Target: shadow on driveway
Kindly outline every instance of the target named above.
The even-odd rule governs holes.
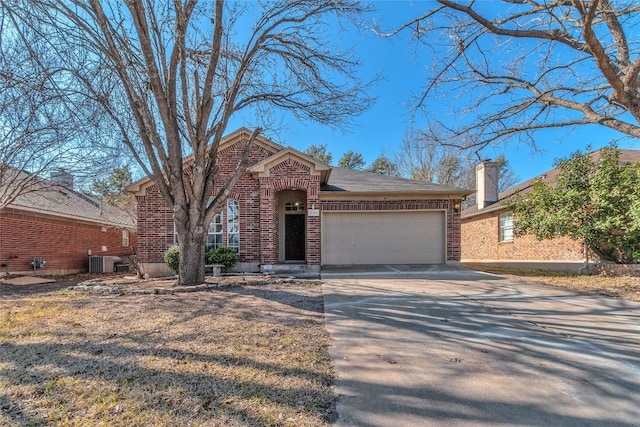
[[[417,279],[398,276],[392,279],[359,277],[342,279],[326,278],[324,286],[326,322],[333,344],[330,350],[337,372],[336,388],[341,397],[338,404],[339,426],[427,425],[432,426],[639,426],[640,408],[637,400],[640,387],[640,304],[602,297],[581,295],[566,290],[511,281],[490,275],[452,269],[434,270]]]
[[[493,274],[466,269],[457,266],[442,264],[408,264],[406,265],[368,265],[346,266],[323,266],[320,274],[322,279],[367,278],[428,278],[436,280],[456,280],[467,281],[484,280],[491,278],[498,280],[503,278]]]

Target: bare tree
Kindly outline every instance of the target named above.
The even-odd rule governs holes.
[[[82,97],[75,96],[64,87],[66,79],[65,73],[56,57],[51,53],[36,30],[27,28],[19,33],[13,31],[16,23],[6,8],[0,8],[0,209],[9,205],[21,195],[33,191],[39,191],[56,183],[46,179],[61,169],[74,176],[76,184],[81,184],[105,171],[119,155],[121,151],[101,145],[101,141],[106,135],[105,131],[97,132],[103,113],[94,105],[82,105]]]
[[[394,154],[395,159],[403,175],[409,178],[421,181],[438,183],[442,185],[466,187],[472,183],[472,179],[474,167],[478,161],[473,159],[471,152],[462,150],[456,147],[440,145],[438,141],[429,135],[409,128],[405,133],[401,146]]]
[[[417,180],[437,183],[442,185],[458,187],[472,190],[476,188],[476,180],[475,168],[481,158],[468,150],[448,145],[442,145],[438,139],[433,139],[431,135],[410,129],[405,133],[401,147],[394,153],[395,163],[399,168],[403,176]],[[498,185],[500,192],[516,184],[519,178],[510,166],[504,154],[500,154],[493,160],[499,164],[499,181]],[[471,194],[464,199],[463,208],[467,208],[475,203],[475,194]]]
[[[425,43],[434,58],[433,65],[426,87],[417,100],[417,105],[424,108],[434,134],[444,144],[461,145],[470,144],[477,149],[491,144],[518,139],[535,147],[535,133],[539,130],[593,124],[597,124],[634,137],[640,137],[640,62],[637,26],[640,22],[640,6],[635,2],[620,0],[575,0],[523,1],[507,0],[489,7],[482,2],[459,2],[451,0],[437,0],[438,5],[390,34],[402,31],[412,31],[416,39]],[[449,118],[437,117],[429,101],[442,97],[456,110]],[[449,131],[445,134],[438,132],[442,127]]]
[[[201,283],[204,278],[204,251],[207,226],[246,167],[247,155],[253,141],[264,130],[258,126],[251,136],[243,157],[229,177],[218,175],[217,150],[231,117],[250,109],[260,118],[260,108],[274,107],[290,111],[297,117],[337,126],[345,124],[351,116],[364,110],[371,103],[364,95],[365,85],[356,79],[357,60],[332,46],[322,23],[331,16],[346,20],[363,11],[364,6],[352,0],[302,0],[227,3],[222,0],[201,3],[196,0],[149,2],[142,0],[99,2],[45,0],[24,5],[3,0],[3,5],[19,23],[18,30],[37,22],[44,30],[42,36],[64,61],[76,84],[76,89],[101,106],[120,131],[121,138],[145,173],[151,176],[173,211],[180,247],[179,284]],[[183,162],[184,155],[193,155],[188,165]]]

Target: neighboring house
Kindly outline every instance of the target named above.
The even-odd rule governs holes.
[[[26,192],[20,195],[0,211],[0,275],[7,273],[16,274],[34,272],[33,263],[35,258],[45,260],[44,266],[37,268],[37,274],[66,274],[87,271],[89,262],[89,255],[109,255],[125,257],[135,252],[136,242],[135,221],[133,215],[72,190],[73,180],[69,174],[63,174],[54,182],[41,179]],[[25,172],[18,172],[26,177]]]
[[[499,193],[497,185],[498,179],[498,164],[494,162],[483,162],[476,167],[476,180],[477,184],[476,199],[477,203],[463,211],[461,216],[462,240],[462,249],[461,262],[501,267],[539,269],[576,272],[585,266],[586,257],[583,245],[579,242],[566,237],[540,240],[531,235],[515,236],[513,232],[514,228],[513,216],[508,206],[513,202],[515,193],[525,194],[533,188],[533,184],[539,179],[553,183],[560,170],[556,168],[507,190]],[[640,150],[620,150],[620,162],[625,163],[640,160]],[[589,254],[589,260],[594,260],[594,254]],[[597,158],[599,151],[590,154]]]
[[[285,271],[318,272],[321,265],[388,264],[426,264],[455,263],[460,261],[460,205],[462,197],[471,192],[462,189],[328,166],[292,148],[286,148],[260,136],[250,151],[248,168],[237,182],[226,202],[226,208],[214,217],[209,228],[208,247],[229,246],[238,249],[240,263],[235,268],[241,271]],[[145,178],[130,185],[127,190],[136,196],[138,212],[138,255],[145,273],[152,275],[168,274],[162,255],[175,240],[172,212],[151,178]],[[234,169],[250,135],[248,129],[240,129],[224,138],[219,147],[218,164],[223,175]]]

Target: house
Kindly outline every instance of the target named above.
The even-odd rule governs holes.
[[[526,194],[538,179],[553,183],[560,170],[556,168],[504,191],[498,193],[498,163],[487,161],[476,166],[476,204],[462,211],[461,220],[462,237],[461,263],[513,268],[540,269],[573,272],[579,272],[586,262],[585,249],[581,243],[567,237],[539,240],[531,235],[515,236],[513,232],[514,226],[512,213],[509,208],[516,193]],[[640,160],[640,150],[620,150],[620,163],[626,163]],[[589,260],[595,260],[593,253],[588,255]],[[597,158],[599,151],[590,154]]]
[[[226,208],[214,217],[209,228],[208,247],[216,247],[222,245],[237,248],[240,262],[235,268],[244,272],[291,271],[314,273],[323,265],[388,264],[422,264],[457,263],[460,259],[460,205],[462,197],[469,194],[467,190],[328,166],[290,147],[286,148],[260,136],[250,150],[248,168],[236,183],[226,202]],[[129,185],[128,190],[137,198],[138,232],[138,255],[145,273],[151,276],[169,273],[162,256],[175,239],[172,211],[160,194],[157,185],[148,177]],[[218,165],[223,174],[233,171],[250,135],[250,131],[243,128],[225,137],[219,146]]]
[[[16,274],[33,273],[35,260],[37,274],[66,274],[87,271],[90,255],[105,255],[125,257],[135,252],[136,242],[135,221],[132,215],[73,190],[73,179],[68,173],[54,175],[51,181],[37,178],[28,190],[19,195],[5,207],[0,210],[0,275],[5,273]],[[17,171],[18,179],[12,181],[14,185],[21,180],[29,178],[25,172]]]

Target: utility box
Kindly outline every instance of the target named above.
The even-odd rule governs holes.
[[[117,257],[113,256],[89,256],[89,273],[109,273],[114,272],[114,264]]]

